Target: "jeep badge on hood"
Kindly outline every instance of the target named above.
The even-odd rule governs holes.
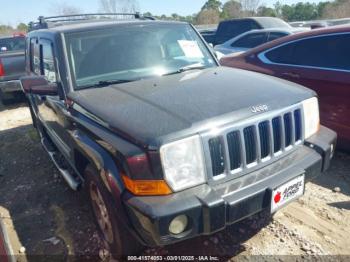
[[[268,111],[269,109],[267,105],[259,105],[257,106],[253,106],[251,107],[251,111],[254,113],[259,113]]]

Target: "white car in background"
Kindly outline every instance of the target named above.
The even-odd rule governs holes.
[[[272,28],[268,29],[263,29],[251,30],[231,39],[224,43],[220,45],[216,45],[213,50],[220,52],[225,55],[240,52],[238,53],[244,52],[252,48],[254,48],[260,45],[288,35],[309,30],[309,28],[292,28],[288,29],[284,28]]]

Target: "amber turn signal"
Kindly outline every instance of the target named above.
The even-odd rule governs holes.
[[[128,177],[124,175],[122,177],[126,188],[132,193],[135,195],[141,196],[145,196],[168,195],[172,193],[171,189],[168,186],[165,181],[161,180],[133,180]]]

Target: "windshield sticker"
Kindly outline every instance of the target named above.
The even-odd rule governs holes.
[[[204,56],[198,45],[199,44],[195,41],[183,40],[178,40],[178,42],[186,57],[191,58],[204,58]]]

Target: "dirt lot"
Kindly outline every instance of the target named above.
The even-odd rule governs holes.
[[[6,224],[16,254],[21,254],[16,258],[22,261],[28,260],[36,261],[50,257],[51,262],[54,255],[61,255],[54,258],[65,260],[70,255],[89,257],[95,260],[99,257],[100,250],[103,246],[94,225],[91,212],[83,192],[72,192],[61,178],[39,143],[36,131],[32,128],[29,110],[22,103],[5,109],[0,103],[0,216]],[[350,155],[337,153],[330,171],[307,185],[306,194],[303,198],[277,213],[273,221],[269,219],[263,214],[255,216],[210,237],[202,237],[164,248],[146,250],[145,255],[207,255],[233,257],[240,255],[350,255]],[[345,261],[348,257],[337,257]]]

